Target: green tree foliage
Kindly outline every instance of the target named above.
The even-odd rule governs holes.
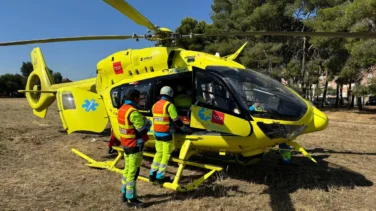
[[[205,21],[201,21],[199,22],[196,20],[190,17],[186,18],[181,21],[181,25],[175,31],[181,34],[191,34],[189,33],[197,34],[201,34],[206,32],[208,27],[208,25]],[[205,40],[205,38],[197,37],[193,37],[192,39],[186,38],[188,39],[177,40],[177,46],[190,50],[199,51],[203,51],[205,47],[205,45],[209,44],[209,41]]]
[[[278,1],[239,0],[214,0],[212,6],[213,12],[211,16],[213,22],[212,31],[233,32],[231,31],[243,32],[268,30],[268,31],[301,30],[303,25],[291,15],[291,1],[286,0]],[[281,75],[282,70],[288,71],[287,65],[294,55],[294,51],[297,51],[297,44],[292,37],[253,36],[251,37],[242,37],[220,38],[212,45],[206,47],[206,50],[211,53],[215,50],[222,55],[227,55],[235,52],[246,40],[249,43],[244,50],[244,52],[239,59],[245,66],[274,76]],[[295,76],[297,74],[291,73],[286,74]]]
[[[376,95],[376,78],[372,78],[370,83],[368,87],[368,90],[369,94],[374,95]]]
[[[369,93],[368,87],[367,87],[363,85],[360,85],[355,88],[354,89],[354,95],[360,97],[362,97],[368,95]]]
[[[190,38],[178,39],[175,43],[170,40],[161,41],[161,42],[156,45],[160,44],[164,46],[174,46],[183,48],[189,50],[200,51],[204,51],[206,45],[210,44],[210,42],[214,39],[212,38],[192,37],[194,38]],[[175,30],[176,33],[183,34],[187,35],[192,33],[195,34],[200,34],[205,33],[209,30],[211,26],[209,25],[204,21],[200,21],[200,22],[192,18],[188,17],[186,17],[181,21],[181,25]]]
[[[20,69],[21,74],[5,74],[0,76],[0,96],[24,96],[24,94],[18,93],[18,90],[24,90],[26,86],[27,80],[27,79],[32,71],[33,71],[33,67],[31,62],[23,62]],[[53,82],[56,83],[62,83],[63,81],[63,76],[58,72],[54,72],[49,68],[47,67],[52,77]],[[70,80],[66,78],[64,82],[69,82]]]
[[[57,83],[62,83],[63,78],[61,74],[62,73],[56,72],[55,71],[52,75],[54,82],[54,83],[59,84]]]
[[[253,36],[246,37],[242,36],[233,36],[231,37],[222,37],[188,38],[179,40],[174,44],[170,42],[166,44],[185,48],[191,50],[202,51],[213,54],[217,52],[222,56],[232,54],[247,40],[248,44],[237,60],[245,66],[269,75],[278,80],[282,78],[289,81],[289,86],[295,87],[301,91],[303,96],[311,95],[313,85],[318,85],[320,76],[326,74],[325,88],[315,92],[323,95],[323,103],[327,94],[336,94],[338,103],[341,96],[342,85],[355,83],[360,86],[360,80],[364,73],[370,67],[376,63],[376,41],[372,39],[368,40],[343,38],[311,37]],[[214,23],[210,24],[190,18],[183,19],[176,32],[183,34],[197,33],[271,31],[290,31],[343,32],[365,32],[376,31],[376,2],[372,0],[359,0],[355,1],[341,0],[283,0],[279,1],[271,0],[213,0],[211,18]],[[335,90],[327,89],[328,82],[336,78],[339,85]],[[350,87],[350,97],[352,92]]]
[[[25,78],[27,78],[33,70],[33,66],[31,62],[23,62],[21,67],[20,70],[22,74]]]
[[[327,58],[329,62],[328,71],[330,75],[339,75],[350,83],[355,83],[358,87],[365,71],[376,63],[376,42],[373,40],[367,40],[356,38],[351,39],[347,38],[314,38],[310,40],[316,48],[325,48],[332,54]],[[305,23],[316,31],[349,32],[374,32],[376,29],[376,2],[373,0],[341,1],[337,0],[329,7],[319,9],[315,18],[310,20]],[[349,100],[351,100],[350,107],[353,105],[353,97],[349,96]],[[357,101],[360,103],[360,96]],[[360,109],[362,105],[358,104]]]
[[[0,95],[7,96],[22,96],[22,94],[19,94],[17,91],[21,89],[24,89],[25,85],[25,80],[23,76],[19,74],[5,74],[0,76]]]

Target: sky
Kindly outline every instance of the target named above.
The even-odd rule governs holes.
[[[141,35],[145,34],[147,29],[135,23],[102,0],[66,0],[62,1],[50,0],[1,0],[0,13],[0,42],[61,37],[99,35],[131,35],[135,33]],[[30,54],[34,47],[40,47],[47,66],[55,72],[60,72],[63,76],[72,80],[80,80],[95,76],[97,62],[111,54],[121,50],[131,48],[135,49],[154,46],[153,42],[141,40],[137,42],[133,39],[127,40],[87,41],[35,44],[19,46],[8,46],[0,47],[0,75],[7,73],[20,73],[22,62],[31,61]],[[126,0],[130,4],[154,24],[174,30],[179,26],[183,18],[190,17],[212,23],[210,16],[212,0],[191,0],[187,1],[177,0]]]

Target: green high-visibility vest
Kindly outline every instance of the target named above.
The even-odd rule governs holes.
[[[192,104],[191,97],[187,95],[183,94],[176,96],[173,101],[174,101],[174,105],[177,107],[186,108],[190,108],[190,107]]]

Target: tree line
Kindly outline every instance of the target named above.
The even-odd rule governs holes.
[[[376,64],[376,43],[374,39],[313,37],[252,36],[247,37],[241,36],[234,36],[232,37],[218,37],[183,39],[174,42],[164,40],[161,44],[171,46],[176,46],[191,50],[202,51],[213,54],[217,52],[222,56],[232,54],[247,40],[248,44],[237,60],[245,66],[269,75],[278,80],[287,80],[289,85],[299,92],[303,97],[312,100],[323,93],[322,106],[328,92],[328,82],[334,80],[337,85],[335,92],[337,108],[341,103],[341,96],[343,85],[348,85],[348,100],[350,108],[354,107],[354,98],[358,97],[357,102],[361,110],[360,97],[370,94],[376,94],[376,79],[372,79],[366,86],[361,84],[362,78],[369,73]],[[376,1],[372,0],[267,0],[213,0],[211,16],[212,24],[190,18],[184,18],[175,32],[186,34],[193,33],[234,32],[269,31],[332,32],[376,32]],[[324,87],[320,89],[320,78],[325,75]],[[355,83],[355,88],[350,85]]]
[[[31,62],[23,62],[20,71],[21,74],[9,74],[0,75],[0,96],[13,97],[24,97],[24,93],[18,93],[18,90],[23,90],[25,89],[28,77],[33,70],[33,66]],[[54,81],[54,83],[58,83],[69,82],[70,80],[66,78],[63,78],[63,77],[60,72],[55,72],[52,70],[48,68],[51,74]]]

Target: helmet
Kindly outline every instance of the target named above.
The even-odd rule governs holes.
[[[173,93],[174,95],[172,88],[168,86],[163,86],[165,87],[162,87],[160,91],[160,95],[166,95],[170,97],[173,97]]]

